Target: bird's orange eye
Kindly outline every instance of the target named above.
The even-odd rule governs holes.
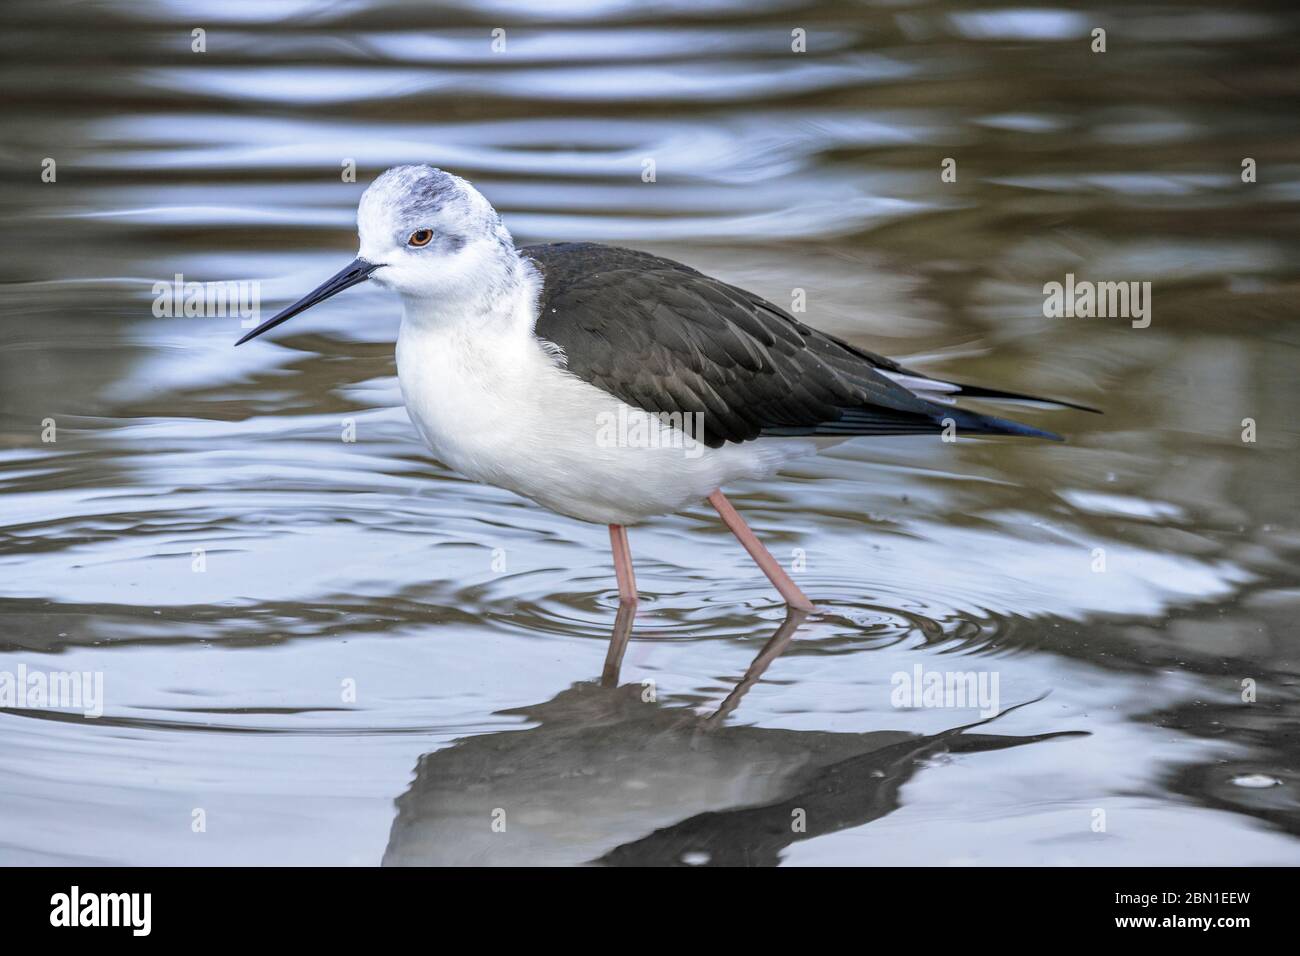
[[[412,233],[408,240],[408,245],[416,247],[422,247],[428,245],[433,237],[433,231],[425,228]]]

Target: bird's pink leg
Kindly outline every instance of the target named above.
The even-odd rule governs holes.
[[[724,522],[741,543],[749,554],[779,592],[789,607],[803,611],[814,611],[815,607],[758,539],[731,504],[719,489],[708,496],[708,500],[716,509]]]
[[[620,599],[620,604],[634,605],[638,602],[632,559],[625,526],[610,524],[609,530]]]

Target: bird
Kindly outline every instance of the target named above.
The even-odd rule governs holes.
[[[403,312],[395,347],[401,396],[415,428],[436,459],[467,478],[510,490],[566,517],[608,526],[620,607],[639,602],[627,527],[708,501],[790,608],[807,613],[816,607],[756,536],[721,489],[738,481],[767,478],[789,462],[854,437],[924,434],[1005,435],[1061,441],[1061,436],[1029,425],[961,408],[958,398],[1025,401],[1096,411],[1080,404],[937,379],[809,326],[768,300],[676,261],[633,249],[590,242],[563,242],[518,246],[490,201],[466,179],[429,165],[401,165],[383,171],[362,193],[357,211],[358,255],[336,274],[237,340],[239,346],[350,287],[369,281],[400,295]]]

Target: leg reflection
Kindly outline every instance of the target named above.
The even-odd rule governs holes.
[[[703,721],[707,730],[719,726],[739,704],[744,695],[756,684],[772,662],[786,650],[799,626],[808,618],[809,613],[792,607],[787,609],[787,615],[775,633],[764,645],[749,666],[745,673],[715,711]],[[614,688],[618,686],[622,663],[633,630],[634,605],[620,604],[611,637],[600,681],[601,687]]]
[[[609,688],[617,687],[623,657],[630,638],[636,605],[629,603],[620,603],[601,678],[601,686]]]
[[[776,632],[758,653],[741,679],[719,706],[705,721],[706,728],[711,729],[720,725],[739,704],[742,698],[761,677],[771,663],[786,650],[799,626],[808,618],[808,612],[790,607],[786,617]]]

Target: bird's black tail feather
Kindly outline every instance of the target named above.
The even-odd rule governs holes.
[[[1083,404],[1021,393],[958,383],[948,383],[957,386],[962,397],[997,401],[1018,401],[1039,403],[1089,412],[1099,414],[1103,414],[1100,409]]]
[[[1037,438],[1060,442],[1065,440],[1061,435],[1008,419],[972,412],[951,406],[936,414],[936,420],[943,424],[943,419],[951,419],[958,433],[962,432],[980,434],[999,434]]]
[[[815,425],[773,426],[763,429],[762,435],[773,437],[820,436],[835,437],[906,435],[942,433],[949,423],[958,433],[992,435],[998,434],[1063,441],[1063,436],[1014,421],[933,402],[924,402],[921,410],[904,410],[875,406],[839,409],[840,418]]]

